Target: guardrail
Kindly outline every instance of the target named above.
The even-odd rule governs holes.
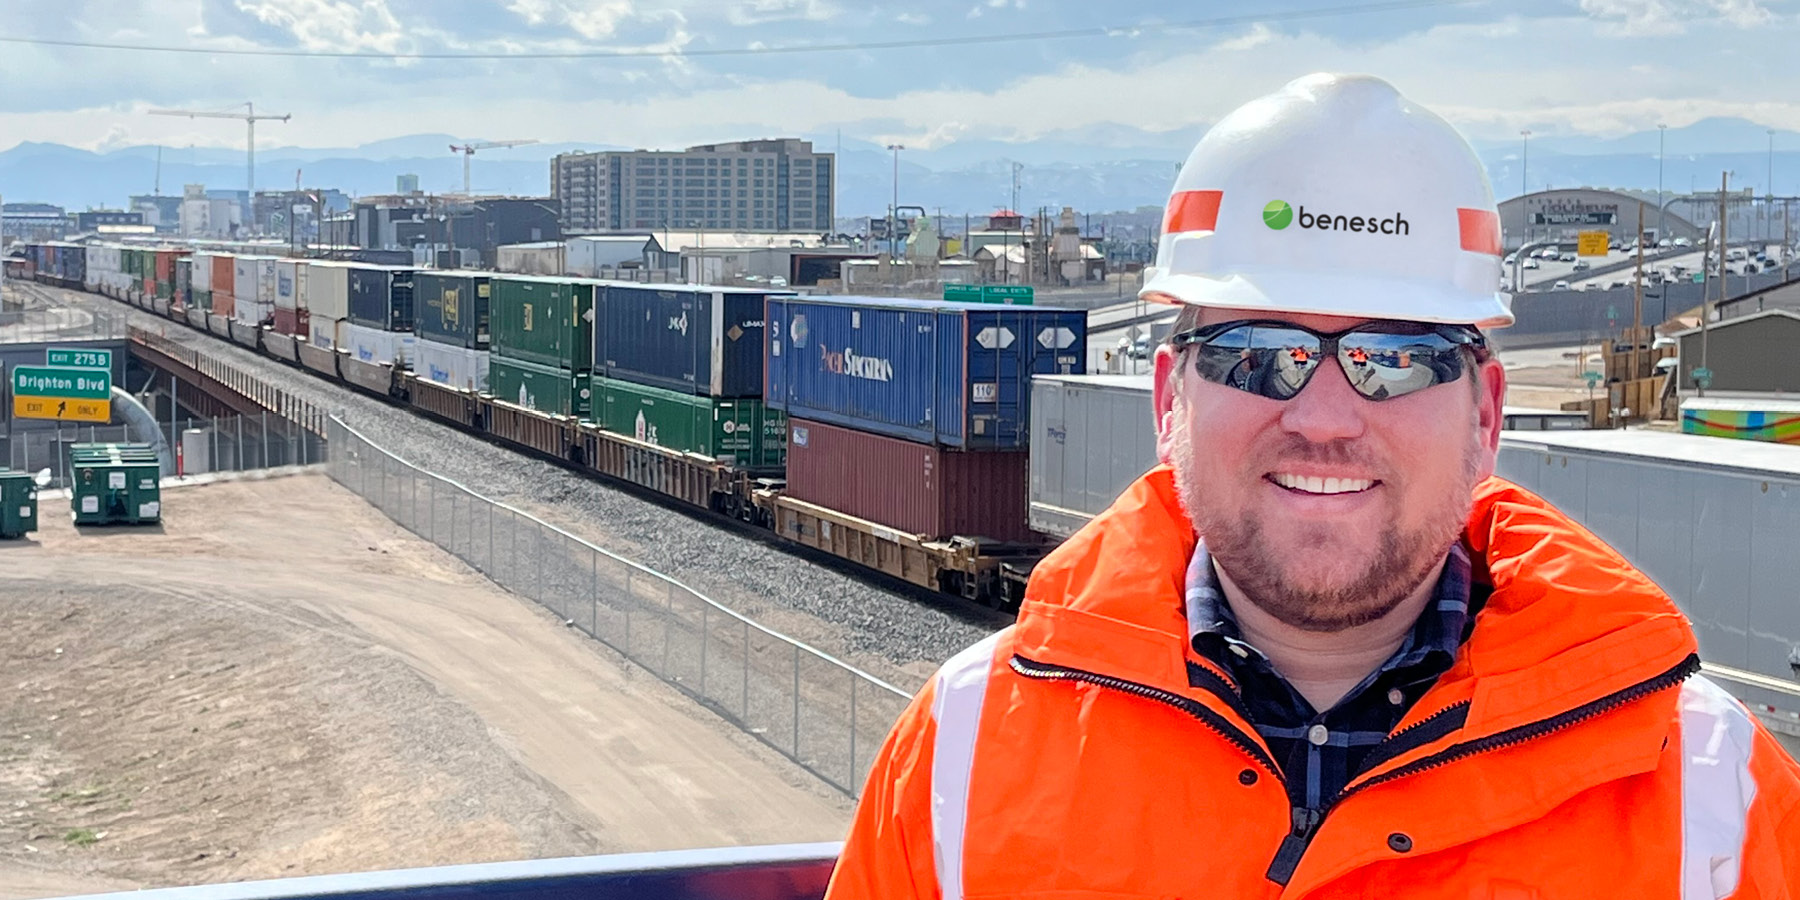
[[[613,649],[848,795],[856,796],[887,733],[911,699],[906,692],[818,650],[764,626],[668,576],[603,549],[523,511],[485,497],[456,482],[418,468],[377,445],[334,415],[327,420],[330,477],[369,501],[396,523],[451,553],[504,588],[544,606],[569,624]]]
[[[327,410],[286,390],[267,383],[259,377],[181,343],[149,330],[134,326],[129,329],[128,340],[152,350],[188,368],[217,385],[245,398],[271,413],[291,421],[315,435],[324,436],[326,431]]]

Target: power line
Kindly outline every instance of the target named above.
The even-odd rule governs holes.
[[[1389,0],[1377,2],[1270,13],[1244,14],[1186,21],[1000,34],[939,37],[904,40],[730,48],[666,49],[651,47],[606,48],[574,51],[537,51],[518,53],[467,53],[421,52],[380,53],[268,48],[229,48],[128,44],[25,37],[0,37],[0,43],[63,48],[212,55],[385,60],[512,60],[751,56],[982,45],[1091,37],[1134,37],[1144,34],[1207,29],[1233,25],[1292,21],[1472,4],[1479,0]]]

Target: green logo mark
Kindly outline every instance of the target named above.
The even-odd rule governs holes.
[[[1274,200],[1265,205],[1262,213],[1265,224],[1273,230],[1280,230],[1286,228],[1293,220],[1294,216],[1292,207],[1286,201]]]

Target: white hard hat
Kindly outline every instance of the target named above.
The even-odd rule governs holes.
[[[1278,92],[1243,105],[1212,127],[1192,151],[1179,174],[1167,208],[1154,271],[1139,296],[1194,305],[1475,325],[1484,329],[1512,324],[1510,297],[1493,289],[1501,277],[1499,220],[1487,176],[1471,147],[1445,120],[1403,98],[1391,84],[1372,76],[1317,74],[1294,80]]]

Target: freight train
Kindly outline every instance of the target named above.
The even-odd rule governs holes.
[[[161,246],[55,244],[26,247],[37,281],[104,295],[508,446],[733,522],[892,579],[1002,609],[1017,608],[1032,566],[1056,541],[1027,525],[1029,407],[1033,375],[1082,373],[1087,359],[1085,313],[1051,308],[868,298],[820,297],[702,285],[662,285],[300,259]]]

